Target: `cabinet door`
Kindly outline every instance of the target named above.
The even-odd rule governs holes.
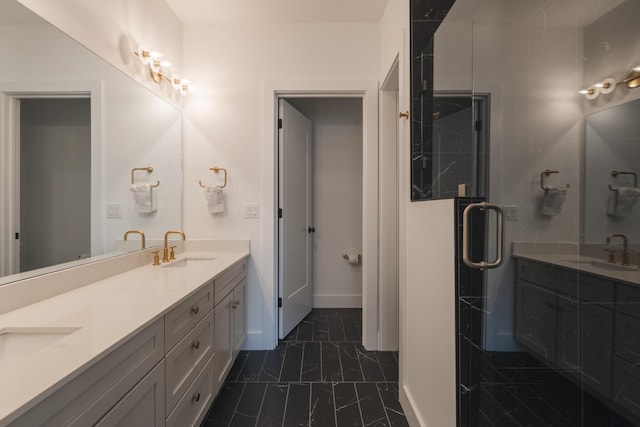
[[[611,379],[612,375],[614,323],[613,311],[603,307],[583,302],[581,306],[582,369],[584,385],[590,389],[604,396],[609,397],[611,393]]]
[[[234,294],[234,305],[233,303],[234,310],[233,333],[233,353],[232,358],[235,359],[244,342],[246,335],[246,307],[245,303],[246,291],[246,278],[234,289],[233,296]]]
[[[536,356],[549,364],[554,364],[556,360],[556,295],[537,286],[518,281],[516,291],[516,339],[526,347]]]
[[[165,413],[164,402],[164,362],[161,362],[128,393],[119,401],[117,405],[108,412],[96,425],[96,427],[119,426],[125,427],[129,426],[144,427],[142,426],[155,427],[164,426],[164,419]]]
[[[215,379],[218,384],[222,384],[228,373],[231,367],[233,359],[233,352],[232,354],[233,345],[232,341],[233,337],[233,333],[232,329],[233,325],[234,309],[232,308],[233,304],[233,292],[231,292],[214,308],[214,350],[215,354],[214,359],[214,369]]]
[[[558,367],[563,368],[564,372],[577,378],[580,377],[580,326],[580,306],[577,300],[566,298],[561,296],[557,296],[556,304],[557,310],[557,326],[556,331],[557,335],[556,348],[556,352],[557,356],[556,361]]]

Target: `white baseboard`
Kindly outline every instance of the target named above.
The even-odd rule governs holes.
[[[315,308],[362,308],[362,295],[357,295],[313,295],[312,306]]]
[[[399,383],[399,401],[408,423],[411,427],[420,426],[424,426],[419,420],[413,407],[413,401],[408,394],[403,386]]]
[[[242,350],[273,350],[270,348],[265,348],[262,331],[248,331],[244,345],[242,346]]]

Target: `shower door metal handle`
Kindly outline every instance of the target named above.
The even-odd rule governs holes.
[[[463,226],[462,256],[464,264],[471,268],[482,270],[486,268],[493,268],[497,267],[502,263],[503,253],[503,212],[500,206],[484,202],[479,203],[473,203],[466,206],[463,212]],[[474,209],[487,210],[495,210],[497,218],[497,249],[496,258],[493,262],[482,261],[476,262],[470,259],[470,254],[469,243],[471,230],[470,223],[470,217],[471,213]]]

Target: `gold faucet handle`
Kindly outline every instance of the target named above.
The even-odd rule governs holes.
[[[153,264],[151,265],[157,266],[155,265],[160,265],[160,263],[159,250],[151,252],[154,254],[153,260]]]
[[[615,263],[615,258],[616,250],[614,249],[604,249],[605,252],[608,252],[608,262],[611,263]]]
[[[170,246],[170,254],[169,259],[172,260],[176,259],[175,256],[175,250],[176,246]]]

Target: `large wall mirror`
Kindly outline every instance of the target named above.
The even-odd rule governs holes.
[[[0,200],[3,216],[0,226],[0,284],[116,254],[141,248],[141,236],[132,233],[126,243],[122,241],[127,230],[139,230],[145,233],[148,246],[161,239],[166,230],[181,229],[182,196],[181,115],[180,111],[72,39],[14,0],[0,0],[0,98],[1,148]],[[144,203],[136,203],[132,190],[132,178],[136,184],[158,185],[152,189],[152,212],[144,212]]]
[[[586,121],[585,150],[584,235],[584,243],[604,244],[607,234],[624,234],[629,240],[629,244],[640,247],[640,190],[638,190],[638,174],[640,174],[640,129],[640,100],[634,100],[587,116]]]

